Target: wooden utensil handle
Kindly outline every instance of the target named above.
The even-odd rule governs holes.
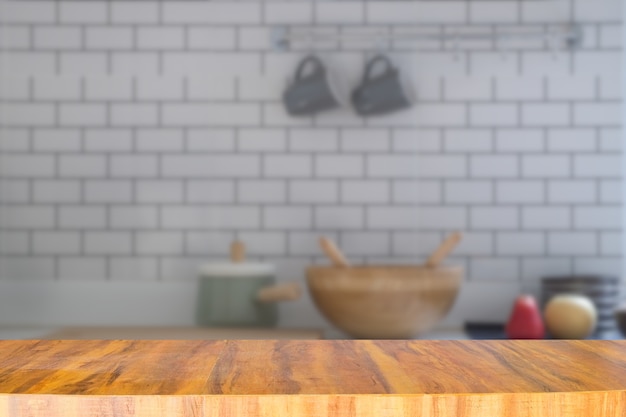
[[[319,241],[320,246],[325,254],[327,255],[335,266],[342,267],[349,267],[350,263],[339,249],[334,243],[333,241],[325,237],[321,237]]]
[[[267,303],[281,301],[292,301],[301,298],[302,290],[300,286],[297,282],[291,282],[289,283],[281,284],[260,289],[257,293],[256,299],[261,302]]]
[[[435,268],[441,264],[441,263],[448,255],[457,245],[460,241],[462,237],[462,233],[456,232],[446,238],[444,241],[427,260],[425,264],[428,267]]]
[[[239,241],[235,240],[237,241],[232,242],[230,249],[230,257],[232,262],[236,263],[240,263],[245,261],[245,245],[243,242]]]

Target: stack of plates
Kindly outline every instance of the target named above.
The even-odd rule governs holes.
[[[549,300],[554,296],[560,294],[580,294],[589,297],[594,303],[598,313],[598,318],[597,331],[615,330],[616,326],[614,315],[614,311],[618,304],[619,300],[619,281],[618,277],[606,276],[579,275],[581,276],[555,276],[542,278],[542,292],[541,301],[542,309]]]

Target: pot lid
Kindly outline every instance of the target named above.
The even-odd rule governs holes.
[[[275,275],[275,269],[272,264],[260,263],[251,263],[245,262],[245,244],[240,241],[235,241],[231,243],[230,252],[230,262],[228,261],[214,263],[210,263],[203,265],[199,268],[199,275],[206,277],[213,277],[217,278],[224,277],[253,277]]]
[[[211,263],[203,265],[199,268],[199,275],[207,277],[248,277],[274,275],[275,273],[275,268],[273,264],[257,263],[235,263],[224,261],[226,262]]]

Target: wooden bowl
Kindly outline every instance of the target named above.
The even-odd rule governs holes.
[[[341,268],[337,267],[316,267],[307,268],[307,280],[309,291],[319,311],[333,324],[355,338],[380,339],[402,339],[411,338],[430,329],[446,315],[454,303],[460,287],[463,272],[461,267],[448,267],[430,268],[419,266],[372,266]]]

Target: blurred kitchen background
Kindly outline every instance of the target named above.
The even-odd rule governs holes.
[[[278,282],[299,281],[305,289],[305,267],[327,262],[317,244],[321,234],[332,238],[354,264],[421,263],[449,232],[461,230],[465,238],[446,263],[463,266],[465,275],[458,301],[441,326],[456,326],[468,321],[504,322],[518,294],[539,294],[542,276],[588,274],[623,277],[622,96],[623,1],[618,0],[456,1],[0,1],[0,325],[193,325],[199,266],[228,257],[229,245],[236,239],[246,242],[248,259],[275,264]],[[341,77],[348,92],[360,82],[366,62],[378,53],[387,55],[412,85],[417,99],[414,107],[387,115],[360,117],[348,106],[305,117],[288,116],[281,99],[300,61],[312,52]],[[299,301],[280,303],[279,328],[329,328],[306,292]],[[358,33],[366,36],[294,41],[281,48],[271,40],[286,33],[295,32],[337,35]],[[374,36],[424,33],[424,38]],[[555,32],[551,38],[531,36]]]

